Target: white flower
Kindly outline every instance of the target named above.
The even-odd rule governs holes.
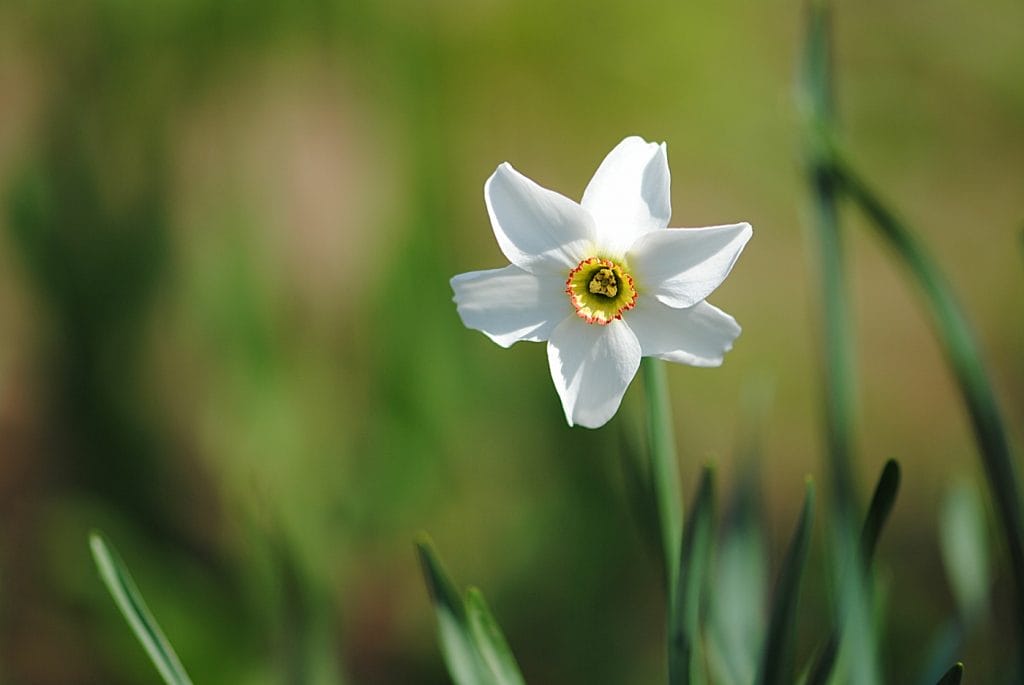
[[[506,348],[518,341],[546,341],[550,371],[569,424],[595,428],[607,423],[617,410],[643,355],[696,366],[719,366],[741,329],[733,318],[704,300],[725,279],[753,231],[748,223],[689,229],[670,229],[670,179],[665,146],[630,136],[617,145],[602,162],[578,203],[534,183],[503,162],[485,184],[484,195],[495,237],[510,265],[505,268],[461,274],[451,279],[455,302],[463,323]]]

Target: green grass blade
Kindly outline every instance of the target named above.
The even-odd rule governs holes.
[[[875,488],[868,510],[862,530],[861,541],[861,557],[866,569],[870,567],[881,532],[892,510],[899,489],[901,478],[901,472],[898,462],[890,458],[885,464]]]
[[[861,542],[861,559],[867,573],[873,558],[881,532],[893,508],[901,479],[901,471],[897,461],[890,459],[885,464],[875,488],[862,529]],[[823,685],[828,682],[835,664],[839,645],[839,632],[834,628],[819,650],[807,678],[806,685]]]
[[[712,468],[706,467],[703,472],[694,504],[681,540],[681,555],[676,589],[672,594],[674,598],[669,619],[669,681],[671,685],[687,685],[695,680],[695,670],[702,661],[700,654],[700,631],[699,622],[702,590],[704,586],[710,559],[714,506],[714,480]]]
[[[671,595],[676,585],[679,559],[679,549],[683,524],[681,490],[671,408],[663,361],[651,358],[644,358],[641,363],[647,400],[647,411],[649,426],[650,474],[656,499],[665,571],[666,586],[669,590],[671,607]]]
[[[837,681],[869,685],[883,682],[879,657],[879,637],[876,629],[874,608],[869,577],[864,572],[859,546],[853,536],[837,534],[833,541],[834,549],[832,556],[835,567],[840,622],[838,632],[840,643],[837,665]]]
[[[169,685],[191,685],[191,681],[176,654],[148,609],[131,576],[123,562],[112,547],[99,532],[92,532],[89,539],[92,555],[101,578],[130,627],[164,680]]]
[[[800,582],[807,561],[813,517],[815,494],[813,482],[808,478],[804,503],[779,574],[770,615],[769,629],[765,641],[759,673],[755,682],[759,685],[778,685],[795,682],[790,666]]]
[[[476,646],[463,598],[446,573],[434,550],[432,541],[424,534],[416,542],[417,551],[438,624],[441,649],[448,671],[456,685],[482,685],[494,682],[487,675],[486,667]]]
[[[660,559],[662,555],[662,544],[657,506],[653,491],[654,484],[650,472],[650,463],[647,446],[644,440],[624,430],[620,442],[619,460],[621,467],[625,497],[629,504],[630,511],[636,522],[645,547],[652,555],[652,559]]]
[[[958,662],[938,681],[937,685],[958,685],[961,683],[964,669],[963,664]]]
[[[524,685],[524,681],[516,661],[499,626],[491,613],[481,592],[475,588],[470,588],[467,593],[466,604],[469,622],[474,640],[487,667],[495,677],[495,681],[501,685]]]
[[[748,685],[753,681],[758,668],[766,630],[767,564],[763,538],[761,502],[758,496],[757,449],[752,449],[748,458],[740,461],[740,477],[732,502],[724,515],[723,532],[714,536],[713,587],[708,595],[709,608],[705,650],[712,677],[711,682],[723,685]]]
[[[936,265],[906,226],[879,198],[863,179],[850,167],[837,149],[833,149],[832,164],[845,192],[860,206],[880,235],[888,244],[920,290],[940,344],[955,377],[969,414],[1010,557],[1015,590],[1019,666],[1024,667],[1024,520],[1022,516],[1019,480],[1005,425],[970,327],[949,286]]]

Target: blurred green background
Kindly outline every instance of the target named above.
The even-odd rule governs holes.
[[[700,464],[717,463],[727,493],[747,470],[757,474],[771,576],[798,508],[805,473],[823,478],[816,274],[808,239],[794,82],[803,22],[799,1],[652,2],[367,1],[3,0],[0,14],[0,681],[12,683],[156,683],[156,676],[98,581],[88,554],[86,531],[100,526],[117,545],[194,679],[204,683],[447,683],[411,542],[418,530],[430,531],[455,578],[484,588],[530,683],[656,682],[663,675],[663,612],[658,561],[631,510],[621,456],[639,422],[640,392],[631,389],[620,416],[599,432],[566,428],[541,346],[523,343],[506,352],[461,325],[450,299],[450,275],[503,265],[482,204],[482,183],[503,159],[546,186],[577,199],[604,154],[630,133],[669,143],[675,227],[750,220],[756,233],[731,277],[711,298],[745,327],[722,369],[669,368],[685,491],[691,494]],[[1024,86],[1024,5],[1010,1],[937,0],[929,3],[841,2],[836,12],[841,117],[854,157],[911,221],[949,276],[977,332],[1008,422],[1019,429],[1024,418]],[[851,219],[848,228],[859,362],[858,479],[865,492],[888,456],[902,461],[905,484],[877,558],[887,598],[884,658],[891,681],[902,682],[925,658],[936,629],[959,606],[941,561],[939,523],[947,490],[982,485],[967,419],[913,293],[876,242]],[[962,655],[983,683],[1007,638],[1005,565],[996,544],[990,619],[970,635]],[[827,613],[824,564],[810,565],[798,655],[807,655]]]

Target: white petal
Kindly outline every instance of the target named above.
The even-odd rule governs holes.
[[[581,204],[592,214],[596,223],[598,245],[613,257],[621,256],[640,234],[667,227],[671,215],[670,178],[665,144],[648,143],[639,137],[633,136],[623,140],[606,156],[585,190]]]
[[[652,298],[641,297],[638,301],[636,307],[625,314],[624,318],[640,342],[643,356],[652,356],[670,361],[694,366],[711,367],[721,365],[725,352],[729,351],[741,330],[735,319],[707,302],[701,302],[689,308],[679,309],[667,306]]]
[[[482,332],[502,347],[508,347],[519,340],[536,341],[548,340],[553,330],[573,309],[564,291],[564,283],[559,276],[538,276],[511,265],[501,269],[471,272],[458,275],[450,280],[459,314],[465,326]]]
[[[752,234],[752,228],[747,222],[733,225],[688,229],[669,229],[650,232],[639,238],[628,251],[627,259],[633,276],[643,293],[652,293],[658,300],[672,307],[682,308],[691,306],[706,298],[726,277]]]
[[[518,172],[509,163],[502,163],[485,184],[485,200],[495,236],[500,248],[511,263],[527,271],[536,272],[556,270],[565,273],[593,253],[594,221],[587,211],[575,202],[553,191],[543,188]]]
[[[641,347],[631,328],[621,321],[614,321],[607,325],[588,324],[574,314],[561,322],[553,331],[547,347],[550,370],[569,425],[577,424],[590,428],[596,428],[605,424],[615,413],[629,384],[635,375],[640,363]]]

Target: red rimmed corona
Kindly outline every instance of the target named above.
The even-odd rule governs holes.
[[[622,314],[636,305],[638,295],[633,278],[622,266],[611,260],[598,257],[592,257],[582,261],[571,270],[567,279],[565,291],[568,295],[577,315],[589,324],[607,325],[613,321],[622,319]]]

